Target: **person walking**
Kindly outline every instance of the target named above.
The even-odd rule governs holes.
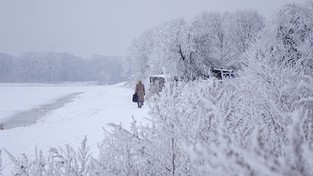
[[[144,85],[141,81],[140,79],[136,85],[135,92],[137,94],[138,98],[137,105],[138,103],[138,108],[142,108],[144,100],[145,90],[145,89]]]

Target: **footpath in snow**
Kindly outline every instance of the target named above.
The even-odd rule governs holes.
[[[68,144],[76,148],[79,147],[85,135],[87,138],[87,144],[94,155],[97,156],[98,144],[102,141],[104,133],[103,128],[110,130],[108,123],[122,124],[124,127],[129,128],[133,117],[138,121],[145,123],[144,119],[148,117],[149,108],[146,104],[142,109],[138,109],[135,103],[131,102],[133,91],[132,89],[125,88],[120,84],[116,85],[106,86],[91,86],[83,91],[86,91],[76,96],[73,101],[47,114],[36,123],[30,126],[20,127],[4,130],[0,130],[0,149],[5,148],[16,157],[25,152],[26,156],[34,157],[36,147],[46,153],[52,147],[64,146]],[[2,154],[4,167],[10,168],[11,163],[5,153]]]

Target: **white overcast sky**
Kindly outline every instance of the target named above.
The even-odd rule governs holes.
[[[30,51],[39,52],[47,51],[66,52],[79,56],[85,57],[89,57],[95,54],[108,55],[125,55],[128,47],[134,38],[149,28],[171,19],[179,17],[190,19],[196,15],[206,11],[222,12],[229,11],[235,11],[241,9],[253,9],[257,10],[264,16],[270,15],[286,3],[295,1],[299,2],[305,0],[0,0],[0,51],[8,54],[17,55]]]

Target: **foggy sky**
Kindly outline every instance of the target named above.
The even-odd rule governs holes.
[[[147,29],[155,26],[173,18],[182,17],[186,19],[190,19],[196,15],[206,11],[222,12],[229,11],[235,11],[241,9],[253,9],[258,10],[263,16],[268,16],[282,7],[285,3],[295,1],[293,0],[0,0],[0,52],[16,55],[31,51],[38,52],[48,51],[65,52],[84,57],[89,57],[95,54],[108,55],[125,55],[128,47],[133,39]],[[299,2],[305,0],[296,0]]]

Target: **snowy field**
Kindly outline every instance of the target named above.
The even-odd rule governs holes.
[[[81,142],[86,135],[87,137],[87,143],[93,153],[97,155],[97,144],[102,141],[104,133],[102,127],[109,130],[111,128],[106,124],[111,123],[121,124],[128,129],[134,116],[136,120],[144,122],[144,118],[148,116],[148,109],[147,105],[140,109],[137,108],[135,103],[131,102],[131,98],[133,90],[123,87],[123,84],[116,85],[107,86],[85,85],[82,86],[74,85],[0,85],[0,113],[2,120],[6,117],[18,112],[27,110],[43,104],[50,103],[61,97],[71,93],[82,92],[71,102],[64,105],[64,106],[49,113],[43,117],[34,125],[3,130],[0,131],[0,149],[5,148],[15,156],[24,153],[31,157],[34,157],[36,147],[46,153],[52,147],[62,146],[69,144],[77,148],[79,147]],[[8,156],[3,152],[3,163],[6,168],[10,168]]]

